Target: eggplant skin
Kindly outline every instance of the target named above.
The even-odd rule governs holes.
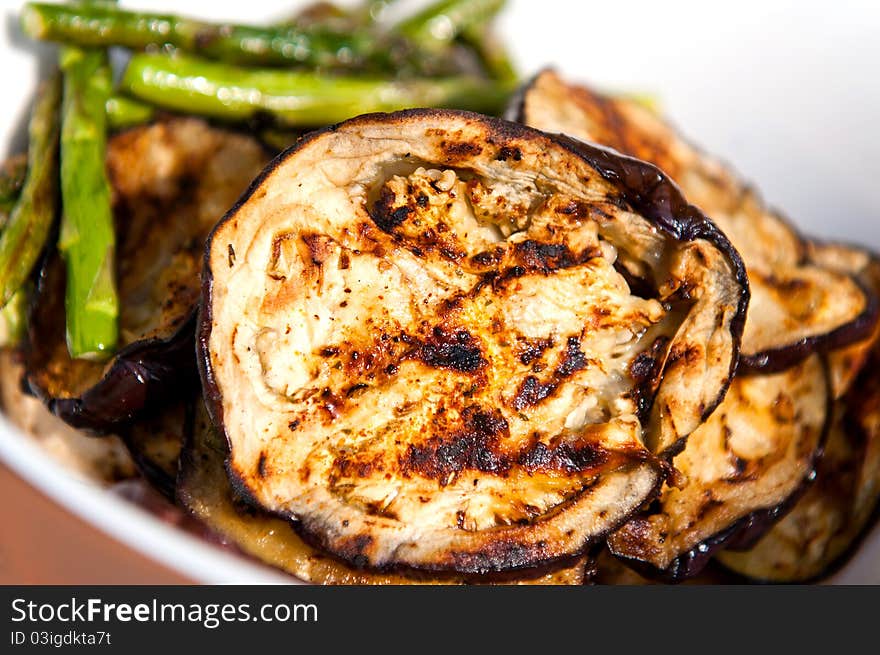
[[[654,166],[505,121],[452,110],[411,110],[360,117],[312,134],[276,158],[214,230],[207,245],[197,344],[204,392],[212,420],[225,434],[230,451],[227,468],[236,491],[256,506],[296,520],[300,532],[313,543],[360,568],[406,567],[477,574],[525,569],[576,556],[655,494],[665,466],[656,456],[673,454],[721,401],[735,369],[749,292],[743,263],[725,237]],[[582,309],[575,299],[552,306],[560,313],[551,323],[539,307],[513,322],[522,332],[492,341],[510,323],[483,325],[494,313],[520,308],[516,292],[546,299],[588,279],[611,296],[600,312],[619,320],[616,307],[632,307],[651,326],[638,334],[670,335],[655,340],[632,336],[621,342],[625,358],[609,366],[637,365],[616,377],[597,378],[618,401],[608,419],[572,413],[574,427],[557,432],[568,419],[546,407],[577,397],[568,379],[594,374],[577,335],[601,334],[602,319],[572,336],[560,333],[560,316]],[[426,306],[435,292],[441,316],[394,328],[392,312],[408,306],[394,295],[412,293]],[[352,333],[339,342],[299,340],[320,332],[321,315]],[[608,258],[654,294],[647,299],[629,295],[624,275],[607,267]],[[468,195],[481,217],[457,214],[456,201]],[[555,431],[546,444],[524,424],[539,416],[534,425]],[[369,337],[348,325],[352,314],[370,322]],[[497,357],[493,349],[511,347],[528,337],[515,357]],[[477,300],[491,306],[494,294],[504,302],[491,311],[476,307]],[[576,276],[569,271],[590,262],[590,270]],[[252,324],[259,317],[291,323]],[[397,419],[381,423],[392,408]]]
[[[645,577],[610,553],[607,548],[603,548],[591,561],[587,569],[586,584],[605,586],[639,586],[663,584],[663,581],[653,577]],[[749,582],[747,578],[739,576],[714,563],[710,562],[705,567],[701,567],[700,572],[683,580],[683,584],[701,585],[743,584]]]
[[[695,148],[654,112],[632,100],[605,96],[585,87],[568,84],[549,68],[522,86],[507,113],[516,120],[546,131],[563,133],[582,140],[599,144],[657,165],[679,184],[689,202],[701,208],[732,241],[748,267],[751,296],[750,310],[743,337],[739,371],[770,373],[784,371],[817,351],[828,352],[868,337],[878,323],[880,308],[877,297],[856,278],[838,269],[823,267],[809,257],[807,243],[785,218],[767,208],[757,193],[726,164]]]
[[[586,566],[584,557],[552,567],[519,572],[505,576],[439,576],[417,571],[374,572],[355,568],[308,544],[296,533],[290,521],[244,505],[236,496],[225,471],[226,443],[210,422],[200,397],[192,403],[194,419],[185,430],[187,434],[176,484],[177,502],[221,542],[258,561],[309,583],[327,585],[391,585],[506,584],[583,585]],[[167,417],[169,425],[181,418],[178,411]]]
[[[107,168],[113,194],[113,207],[117,236],[117,283],[120,299],[120,349],[107,364],[71,359],[67,351],[64,324],[65,269],[56,252],[46,254],[28,324],[28,339],[24,347],[27,387],[55,414],[74,427],[101,433],[119,430],[151,408],[158,407],[199,383],[194,354],[196,307],[200,293],[200,273],[202,246],[211,229],[268,161],[268,155],[256,139],[191,118],[172,118],[118,133],[108,141]]]
[[[187,435],[192,428],[194,403],[190,401],[178,401],[140,418],[120,431],[120,436],[143,477],[155,489],[170,500],[174,500],[181,451]],[[197,384],[188,388],[180,387],[180,398],[193,398],[201,394],[193,390],[198,388]]]
[[[819,458],[829,430],[832,403],[831,386],[826,365],[817,354],[788,371],[770,375],[737,377],[723,402],[706,424],[691,435],[683,452],[672,461],[682,480],[671,480],[651,506],[608,537],[610,551],[644,576],[677,583],[699,574],[716,553],[725,548],[745,548],[756,541],[790,510],[815,478]]]

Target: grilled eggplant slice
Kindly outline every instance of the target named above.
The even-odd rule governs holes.
[[[202,403],[198,403],[195,412],[195,422],[183,454],[177,488],[178,500],[193,516],[218,535],[222,542],[234,546],[245,554],[307,582],[332,585],[425,584],[444,584],[492,582],[486,579],[453,577],[438,578],[417,572],[382,573],[356,569],[304,542],[295,532],[290,522],[248,506],[235,496],[224,466],[228,445],[211,423]],[[550,571],[518,572],[518,578],[507,581],[522,584],[570,585],[583,584],[585,563],[580,559],[574,563]]]
[[[118,238],[118,285],[121,302],[119,353],[107,364],[69,358],[63,329],[65,268],[57,257],[49,257],[41,277],[36,304],[30,319],[26,365],[28,387],[57,415],[73,426],[101,431],[117,429],[144,410],[190,386],[198,379],[193,352],[195,307],[199,297],[199,275],[205,238],[215,223],[247,187],[269,159],[260,145],[251,137],[212,127],[199,119],[181,118],[133,129],[112,137],[108,144],[107,165],[112,187]]]
[[[871,338],[829,355],[829,368],[836,398],[834,423],[817,470],[816,479],[790,512],[751,548],[745,552],[723,551],[717,556],[728,568],[755,579],[779,582],[805,582],[826,575],[852,551],[874,516],[880,494],[880,382],[876,376],[880,360],[880,336],[876,332]],[[811,257],[828,267],[856,274],[875,291],[880,290],[880,259],[861,249],[845,245],[811,243]]]
[[[716,551],[728,544],[755,540],[792,506],[814,475],[816,460],[827,431],[827,417],[831,401],[829,380],[819,354],[786,371],[770,375],[736,377],[725,399],[708,421],[689,437],[685,450],[672,461],[682,479],[669,483],[647,511],[631,520],[607,538],[610,551],[644,574],[675,582],[697,575]]]
[[[311,134],[274,161],[214,232],[208,244],[199,343],[204,387],[215,424],[224,430],[231,449],[228,467],[237,487],[259,507],[296,519],[308,537],[327,550],[356,565],[409,567],[477,573],[525,568],[575,554],[624,520],[657,488],[661,467],[653,453],[672,453],[718,404],[733,373],[748,294],[743,265],[725,238],[651,165],[478,114],[435,109],[366,116]],[[627,278],[643,288],[636,295]]]
[[[748,267],[751,300],[742,346],[741,370],[781,371],[818,350],[829,351],[868,337],[878,319],[878,300],[847,273],[818,266],[808,261],[806,244],[787,222],[766,207],[758,195],[727,166],[695,148],[654,112],[632,99],[607,97],[586,88],[565,83],[555,72],[547,69],[523,88],[510,110],[517,120],[539,129],[598,143],[655,164],[677,182],[688,200],[706,213],[732,241]]]
[[[880,389],[873,374],[866,376],[867,395],[863,395],[852,415],[845,411],[839,411],[817,470],[816,479],[790,512],[749,549],[741,552],[726,550],[718,553],[717,560],[733,571],[756,580],[778,582],[806,582],[816,580],[830,572],[852,552],[874,515],[880,492]]]
[[[807,244],[810,260],[828,269],[853,276],[875,297],[880,296],[880,259],[874,254],[861,248],[845,244],[811,241]],[[862,369],[865,362],[880,340],[880,324],[876,324],[868,337],[828,354],[829,371],[831,376],[835,399],[841,398],[849,391],[855,378]]]

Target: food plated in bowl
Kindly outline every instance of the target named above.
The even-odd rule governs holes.
[[[79,218],[65,152],[83,152],[67,127],[80,114],[72,68],[83,60],[61,59],[59,230],[50,227],[19,287],[27,336],[10,347],[28,391],[61,420],[127,452],[141,479],[166,497],[192,531],[312,583],[584,583],[615,578],[595,573],[609,557],[654,580],[681,581],[722,566],[753,579],[822,580],[864,531],[876,501],[875,470],[866,465],[835,506],[816,511],[839,527],[800,539],[825,552],[807,572],[767,574],[754,564],[779,532],[808,502],[817,478],[834,487],[845,466],[822,466],[845,422],[860,419],[858,447],[871,451],[870,360],[878,324],[870,251],[818,244],[773,212],[731,168],[691,146],[653,110],[630,98],[586,88],[551,70],[517,79],[487,32],[501,3],[447,2],[380,24],[365,10],[315,10],[255,33],[358,35],[364,57],[286,62],[283,53],[255,54],[226,39],[208,49],[173,36],[113,31],[132,16],[112,7],[26,5],[24,31],[96,58],[111,44],[132,49],[116,86],[99,93],[108,142],[92,171],[105,176],[111,229],[94,262],[89,247],[96,218],[91,208]],[[93,11],[101,34],[72,31],[58,16]],[[370,39],[386,39],[395,61],[376,60]],[[170,45],[192,53],[139,53],[150,45]],[[9,218],[13,228],[27,218],[19,199]],[[34,144],[22,192],[33,188]],[[309,111],[291,99],[312,90]],[[137,108],[121,128],[118,107]],[[446,36],[419,23],[453,25]]]

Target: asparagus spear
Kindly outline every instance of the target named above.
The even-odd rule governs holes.
[[[505,5],[505,0],[441,0],[430,5],[423,10],[397,24],[393,31],[408,38],[422,48],[436,51],[445,48],[466,31],[476,26],[486,25]]]
[[[57,192],[58,172],[58,111],[61,100],[61,79],[56,75],[42,84],[34,107],[29,126],[28,169],[18,200],[11,212],[8,223],[0,236],[0,307],[4,307],[28,279],[44,247],[57,212],[58,198]]]
[[[149,122],[155,117],[156,107],[128,97],[113,95],[106,101],[106,111],[108,127],[112,129],[120,129]]]
[[[23,185],[27,168],[27,155],[16,155],[7,160],[0,169],[0,230],[5,225],[9,213],[13,208],[18,198]]]
[[[299,64],[312,67],[387,67],[393,65],[392,53],[384,40],[366,32],[339,32],[321,27],[307,30],[291,25],[265,27],[210,23],[169,14],[136,12],[102,4],[58,4],[28,3],[21,14],[22,27],[26,34],[37,39],[57,41],[85,46],[124,46],[136,49],[169,45],[190,51],[196,51],[208,57],[241,64]]]
[[[106,105],[111,89],[111,72],[105,51],[64,47],[61,56],[61,67],[64,74],[64,91],[62,111],[60,176],[63,208],[58,247],[67,266],[67,288],[65,301],[68,349],[72,357],[99,359],[112,353],[118,340],[118,298],[115,285],[115,236],[110,196],[110,188],[105,169],[106,141]]]
[[[15,293],[7,305],[0,310],[0,348],[17,346],[24,334],[27,318],[27,301],[28,295],[27,284]]]
[[[165,108],[232,121],[243,121],[258,115],[268,115],[287,126],[314,126],[338,122],[362,113],[389,111],[411,107],[452,107],[488,113],[499,113],[512,89],[506,84],[461,76],[448,78],[403,80],[369,79],[362,77],[323,76],[317,73],[262,69],[245,69],[189,57],[170,57],[159,54],[139,54],[132,57],[120,83],[123,92]]]
[[[503,43],[491,29],[488,25],[463,30],[462,39],[475,50],[482,62],[484,68],[489,76],[495,80],[513,85],[518,84],[519,76],[513,63]]]
[[[18,290],[7,304],[0,311],[0,348],[16,346],[25,332],[28,290],[26,286]],[[17,155],[6,161],[0,169],[0,197],[4,201],[0,206],[0,231],[8,218],[8,210],[14,206],[19,197],[26,173],[27,159],[26,155]]]

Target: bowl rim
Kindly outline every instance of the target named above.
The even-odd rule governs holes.
[[[241,556],[226,552],[206,541],[160,519],[131,501],[111,493],[107,488],[61,464],[28,435],[0,415],[0,461],[32,486],[60,506],[108,536],[122,543],[146,558],[160,564],[197,584],[308,584],[303,581]]]

